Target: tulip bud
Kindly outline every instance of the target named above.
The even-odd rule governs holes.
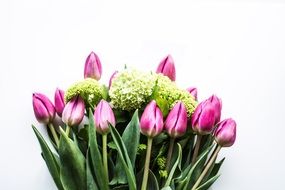
[[[40,93],[34,93],[33,96],[33,107],[35,116],[38,121],[39,122],[45,124],[51,123],[53,120],[55,116],[55,109],[52,103],[49,99],[49,98],[44,95]]]
[[[84,116],[84,113],[85,107],[83,99],[78,95],[74,97],[65,105],[62,115],[62,118],[63,122],[69,126],[75,126],[80,124]]]
[[[111,107],[110,106],[108,102],[102,99],[97,106],[94,113],[94,119],[96,130],[97,132],[101,134],[105,134],[109,132],[109,124],[111,124],[114,128],[115,126],[115,117]]]
[[[55,108],[56,111],[59,116],[61,117],[62,115],[63,110],[65,106],[64,97],[64,91],[58,88],[57,88],[55,92],[54,98]]]
[[[222,103],[221,99],[216,96],[217,95],[212,95],[208,100],[211,102],[215,111],[215,124],[216,124],[220,121],[221,115]]]
[[[168,115],[167,118],[165,122],[165,128],[170,137],[174,138],[182,136],[186,131],[187,127],[187,111],[185,105],[180,101],[178,102],[177,102]]]
[[[92,78],[96,80],[99,80],[101,77],[102,72],[102,68],[100,60],[98,56],[93,52],[91,52],[87,58],[85,63],[84,74],[84,78]]]
[[[140,123],[141,133],[151,138],[156,136],[162,132],[163,128],[163,116],[161,111],[154,100],[147,105],[141,117]]]
[[[160,63],[156,71],[156,73],[161,73],[166,76],[170,78],[173,81],[177,80],[176,79],[176,74],[175,67],[173,59],[171,55],[169,55],[165,57]]]
[[[224,147],[229,147],[233,145],[235,141],[236,137],[236,123],[233,119],[229,118],[231,119],[226,119],[222,121],[218,124],[214,134],[216,142],[221,146]]]
[[[111,76],[109,80],[109,89],[111,87],[113,79],[116,75],[118,72],[119,71],[115,71]]]
[[[195,99],[196,101],[197,99],[197,88],[193,87],[190,87],[186,89]]]
[[[192,129],[199,134],[202,135],[210,134],[212,131],[214,127],[215,123],[215,111],[212,104],[209,100],[205,100],[198,105],[192,116]]]

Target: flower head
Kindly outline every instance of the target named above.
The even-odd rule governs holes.
[[[85,107],[83,99],[78,95],[74,97],[66,104],[66,105],[64,109],[62,114],[62,118],[63,122],[67,124],[69,126],[75,126],[80,124],[84,116]]]
[[[102,72],[102,68],[100,60],[98,56],[93,52],[91,52],[87,58],[85,63],[84,72],[84,78],[92,78],[96,80],[99,80],[101,77]]]
[[[111,124],[114,128],[115,126],[115,117],[113,112],[108,102],[104,100],[101,100],[97,106],[94,113],[94,118],[96,130],[101,134],[105,134],[109,132],[109,124]]]
[[[82,81],[78,82],[74,84],[66,91],[65,96],[65,101],[67,102],[71,100],[74,97],[78,95],[80,95],[84,101],[86,106],[89,107],[93,107],[93,105],[97,105],[98,103],[102,98],[102,93],[103,89],[101,85],[95,79],[89,78],[87,78]]]
[[[174,63],[173,59],[171,55],[166,56],[163,60],[162,60],[158,66],[158,69],[157,67],[156,73],[161,73],[165,76],[169,77],[169,79],[173,80],[171,81],[175,81],[176,77],[176,72]]]
[[[231,119],[226,119],[222,121],[218,124],[214,134],[216,142],[221,146],[224,147],[229,147],[233,145],[235,141],[236,137],[236,123],[233,119],[229,118]]]
[[[59,116],[61,117],[62,115],[63,110],[65,106],[64,95],[64,91],[58,88],[57,88],[55,92],[54,98],[55,108],[56,111]]]
[[[45,94],[38,93],[34,93],[33,96],[32,101],[33,99],[33,107],[35,116],[38,121],[38,122],[42,123],[47,124],[52,122],[55,116],[55,110],[54,106],[47,96],[43,95]]]

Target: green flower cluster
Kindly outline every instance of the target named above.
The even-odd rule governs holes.
[[[79,95],[82,97],[86,105],[86,106],[93,107],[98,104],[98,103],[102,98],[103,87],[101,86],[97,80],[91,78],[87,78],[83,80],[74,84],[70,87],[68,89],[65,93],[65,101],[67,102],[71,100],[74,96]]]
[[[146,102],[151,95],[153,90],[154,82],[154,76],[150,74],[133,70],[125,69],[117,74],[115,78],[113,78],[111,87],[109,91],[109,95],[111,99],[111,102],[115,108],[121,108],[119,109],[130,111],[141,108],[144,103],[146,103]]]
[[[190,93],[185,90],[179,89],[174,82],[173,82],[167,77],[161,74],[151,73],[146,73],[135,70],[130,70],[126,69],[126,70],[119,72],[113,80],[112,85],[110,89],[109,94],[111,101],[115,108],[130,111],[141,108],[152,99],[156,100],[156,101],[165,114],[170,110],[180,99],[184,103],[187,109],[189,118],[194,111],[197,104],[193,97]]]
[[[188,116],[190,117],[191,115],[194,111],[197,105],[197,103],[194,98],[188,91],[178,88],[177,85],[173,82],[167,77],[161,74],[155,74],[156,76],[156,80],[157,82],[153,98],[159,102],[162,100],[164,101],[169,110],[173,108],[174,106],[179,100],[183,102],[187,109]]]

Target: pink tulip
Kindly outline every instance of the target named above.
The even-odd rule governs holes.
[[[141,117],[140,123],[141,133],[151,138],[155,137],[156,136],[162,132],[163,128],[163,116],[161,111],[154,100],[152,100],[146,107]]]
[[[212,104],[209,100],[205,100],[198,105],[192,116],[192,129],[199,134],[202,135],[210,134],[213,130],[215,125],[215,112],[214,108]]]
[[[38,121],[39,122],[45,124],[51,123],[53,120],[55,116],[55,110],[54,106],[47,96],[46,98],[46,96],[44,94],[38,93],[33,93],[33,107],[35,116]]]
[[[215,112],[215,124],[217,124],[220,120],[221,117],[222,103],[221,99],[216,96],[217,95],[212,95],[212,96],[207,99],[213,104],[213,105]]]
[[[64,97],[64,91],[58,88],[57,88],[55,92],[54,101],[55,105],[55,109],[58,115],[61,117],[62,115],[63,110],[65,106]]]
[[[168,115],[166,120],[165,123],[165,128],[170,137],[174,138],[182,136],[184,134],[185,134],[187,127],[187,110],[184,104],[180,101],[178,102],[177,102]]]
[[[109,89],[111,87],[112,83],[112,82],[114,78],[118,72],[119,71],[115,71],[111,76],[109,80]]]
[[[175,67],[173,59],[171,55],[169,55],[165,57],[160,63],[156,71],[156,73],[161,73],[166,76],[170,78],[173,81],[177,80],[176,79],[176,74]]]
[[[233,119],[229,118],[231,119],[226,119],[222,121],[218,124],[214,134],[216,142],[221,146],[224,147],[229,147],[233,145],[235,141],[236,137],[236,123]]]
[[[195,98],[196,101],[197,99],[197,88],[193,87],[189,87],[188,89],[187,87],[187,91]]]
[[[102,99],[97,106],[94,113],[94,119],[96,130],[98,133],[103,134],[107,134],[109,131],[109,124],[111,124],[114,128],[115,126],[115,117],[111,107],[110,106],[108,102]]]
[[[66,104],[66,105],[64,109],[62,114],[62,118],[63,122],[69,126],[76,126],[80,124],[84,116],[85,106],[83,99],[78,95],[74,97]]]
[[[85,63],[84,74],[84,78],[92,78],[96,80],[100,80],[102,72],[102,68],[100,60],[98,56],[93,52],[91,52],[87,58]]]

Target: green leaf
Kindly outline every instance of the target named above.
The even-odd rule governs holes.
[[[165,187],[169,186],[173,177],[174,173],[176,169],[179,164],[180,162],[181,164],[182,155],[182,151],[181,146],[178,142],[177,144],[178,148],[178,153],[176,157],[173,157],[174,160],[176,160],[174,164],[173,164],[171,169],[170,171],[164,187]]]
[[[92,164],[94,168],[94,172],[97,179],[99,188],[101,190],[109,190],[108,182],[106,173],[103,167],[103,163],[101,154],[98,147],[97,140],[96,131],[95,127],[93,114],[91,109],[89,109],[89,131],[88,129],[89,137],[89,146],[91,157]]]
[[[147,184],[147,189],[150,190],[159,190],[159,185],[157,180],[156,177],[153,172],[149,169],[149,174]],[[136,189],[141,189],[142,182],[143,176],[143,170],[144,172],[143,168],[137,175],[137,180],[138,188]]]
[[[87,183],[87,190],[98,190],[98,188],[93,177],[91,170],[90,163],[89,164],[90,160],[89,158],[90,156],[89,149],[87,152],[86,159],[86,167]]]
[[[127,152],[133,167],[135,166],[135,162],[138,146],[139,145],[140,133],[139,121],[138,114],[138,110],[136,110],[131,120],[125,129],[122,135],[122,139],[126,147]],[[125,184],[127,181],[127,177],[123,169],[123,166],[121,160],[117,158],[116,168],[116,172],[115,176],[112,181],[111,184],[117,184],[117,183],[121,184]]]
[[[59,190],[64,190],[60,178],[60,171],[59,173],[60,165],[58,159],[50,149],[49,147],[42,136],[36,128],[32,125],[33,130],[38,140],[41,147],[42,153],[43,156],[49,171],[56,185]]]
[[[78,147],[66,134],[62,129],[61,134],[59,146],[59,154],[61,163],[60,174],[61,180],[63,185],[65,189],[72,190],[77,190],[86,189],[86,175],[85,162],[85,158]]]
[[[123,166],[123,168],[127,176],[129,187],[130,190],[136,190],[136,184],[134,172],[132,164],[128,155],[128,153],[125,145],[117,130],[112,126],[110,124],[111,133],[114,143],[116,144],[119,157]]]
[[[186,178],[179,184],[177,190],[184,189],[182,190],[187,190],[192,188],[188,186],[192,185],[190,184],[190,180],[193,179],[193,173],[198,165],[204,160],[205,160],[205,157],[206,159],[209,152],[210,152],[214,145],[213,145],[209,147],[199,156],[199,157],[197,161],[195,163],[191,168],[188,173]]]
[[[170,186],[166,186],[168,187],[164,187],[160,190],[172,190]]]
[[[108,92],[109,90],[107,86],[106,85],[102,85],[102,96],[104,100],[108,101],[109,95],[108,97]]]
[[[211,178],[206,182],[197,188],[196,190],[205,190],[209,189],[212,184],[218,179],[220,175],[216,175]]]
[[[224,157],[222,160],[221,160],[217,163],[215,163],[213,169],[212,169],[210,174],[208,178],[211,178],[215,176],[218,172],[225,159]]]

